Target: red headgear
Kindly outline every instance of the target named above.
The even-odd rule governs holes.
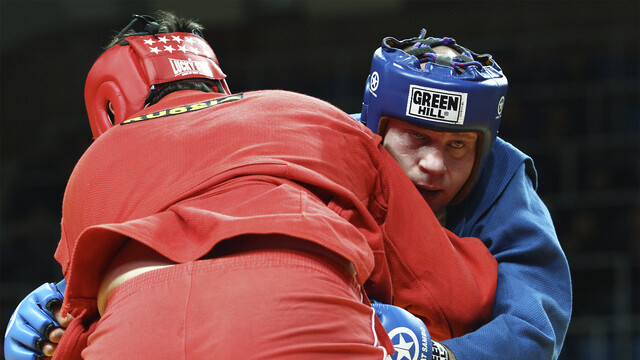
[[[146,106],[146,100],[153,88],[161,84],[188,79],[202,79],[210,83],[214,91],[231,94],[225,80],[226,76],[219,67],[218,60],[208,43],[196,34],[180,32],[147,34],[134,34],[123,39],[100,56],[89,72],[85,86],[85,103],[94,139],[116,124],[123,122],[133,114]],[[114,121],[110,119],[107,108],[110,101],[114,106]]]

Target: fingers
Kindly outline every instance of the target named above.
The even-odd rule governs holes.
[[[45,357],[52,357],[54,354],[57,347],[57,344],[56,344],[49,342],[45,342],[42,346],[42,353],[43,353]]]
[[[59,306],[52,309],[52,312],[56,320],[60,326],[60,327],[64,329],[64,328],[68,327],[69,323],[75,318],[70,314],[67,314],[67,316],[63,318],[60,314],[60,308]]]
[[[50,330],[47,336],[50,341],[44,341],[41,346],[42,352],[45,357],[52,357],[54,354],[58,344],[64,334],[66,328],[73,319],[74,317],[70,314],[63,318],[60,314],[60,306],[58,306],[51,309],[54,316],[60,327],[55,327]]]
[[[53,328],[55,329],[51,330],[48,336],[49,338],[49,342],[56,344],[59,343],[65,331],[61,328]]]
[[[56,320],[60,325],[60,327],[55,327],[50,330],[47,336],[49,340],[42,342],[41,347],[42,352],[46,359],[52,357],[54,354],[58,344],[64,334],[66,328],[73,319],[73,315],[68,314],[67,318],[60,315],[60,307],[57,307],[51,310]]]
[[[53,356],[56,350],[57,346],[61,339],[65,331],[64,329],[59,327],[55,327],[50,331],[48,335],[49,341],[43,341],[41,344],[41,350],[46,359]]]

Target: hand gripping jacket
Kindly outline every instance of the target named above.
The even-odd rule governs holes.
[[[371,305],[393,344],[395,353],[386,358],[393,360],[400,360],[404,359],[415,360],[432,360],[432,342],[430,334],[425,324],[418,318],[405,309],[392,305],[386,304],[372,300]]]
[[[427,38],[424,28],[418,37],[399,41],[391,37],[383,39],[382,46],[375,51],[370,72],[366,84],[361,116],[361,121],[376,134],[384,135],[386,124],[385,118],[394,118],[406,121],[414,125],[439,131],[456,132],[478,132],[481,136],[474,169],[478,170],[491,149],[499,128],[508,84],[505,76],[490,55],[478,55],[460,46],[451,38]],[[463,54],[454,58],[434,54],[432,47],[440,45],[448,46]],[[424,69],[421,68],[421,62],[426,63]],[[412,46],[412,50],[402,50]]]
[[[185,79],[203,80],[209,83],[214,91],[231,94],[225,80],[226,76],[220,68],[216,56],[211,48],[198,31],[192,33],[180,32],[164,33],[152,17],[135,15],[134,20],[118,34],[119,41],[100,56],[89,71],[85,86],[85,102],[93,135],[96,138],[114,125],[122,122],[134,113],[144,108],[147,104],[146,100],[151,91],[163,84]],[[136,24],[142,22],[146,23],[144,30],[127,36],[126,32]],[[110,101],[113,105],[114,112],[112,121],[107,110]]]
[[[42,348],[45,339],[48,340],[49,331],[54,328],[60,326],[57,322],[52,312],[53,307],[61,305],[66,286],[65,280],[56,284],[50,283],[45,283],[32,292],[22,300],[12,315],[6,330],[4,342],[4,352],[5,360],[26,360],[39,359],[43,357]]]

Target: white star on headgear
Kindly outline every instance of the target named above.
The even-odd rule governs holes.
[[[144,39],[144,44],[148,45],[152,45],[156,42],[152,40],[154,39],[146,39],[145,41]]]
[[[176,49],[175,49],[170,45],[168,46],[164,46],[164,51],[167,51],[171,53],[174,51],[176,51]]]
[[[152,52],[156,54],[159,54],[160,50],[159,51],[158,47],[151,47],[153,48],[149,48],[150,52]]]
[[[180,37],[181,36],[172,36],[172,40],[177,42],[180,43],[183,41]]]
[[[170,40],[168,39],[164,36],[163,37],[159,37],[158,40],[159,42],[166,43]]]

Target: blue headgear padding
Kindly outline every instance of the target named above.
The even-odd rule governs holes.
[[[385,38],[374,54],[370,73],[367,79],[361,115],[361,121],[374,132],[384,136],[385,124],[379,121],[384,117],[400,119],[415,125],[439,131],[456,132],[479,132],[482,136],[482,142],[479,153],[476,157],[476,165],[479,169],[490,150],[497,135],[501,119],[508,83],[501,69],[492,59],[490,55],[478,55],[456,44],[454,39],[427,38],[424,28],[419,37],[399,41],[391,37]],[[430,48],[439,45],[448,46],[460,52],[464,51],[469,57],[464,55],[453,59],[443,56],[436,56]],[[421,69],[419,58],[402,50],[418,43],[417,48],[424,47],[423,51],[408,50],[411,54],[421,53],[422,61],[426,62],[425,69]]]

